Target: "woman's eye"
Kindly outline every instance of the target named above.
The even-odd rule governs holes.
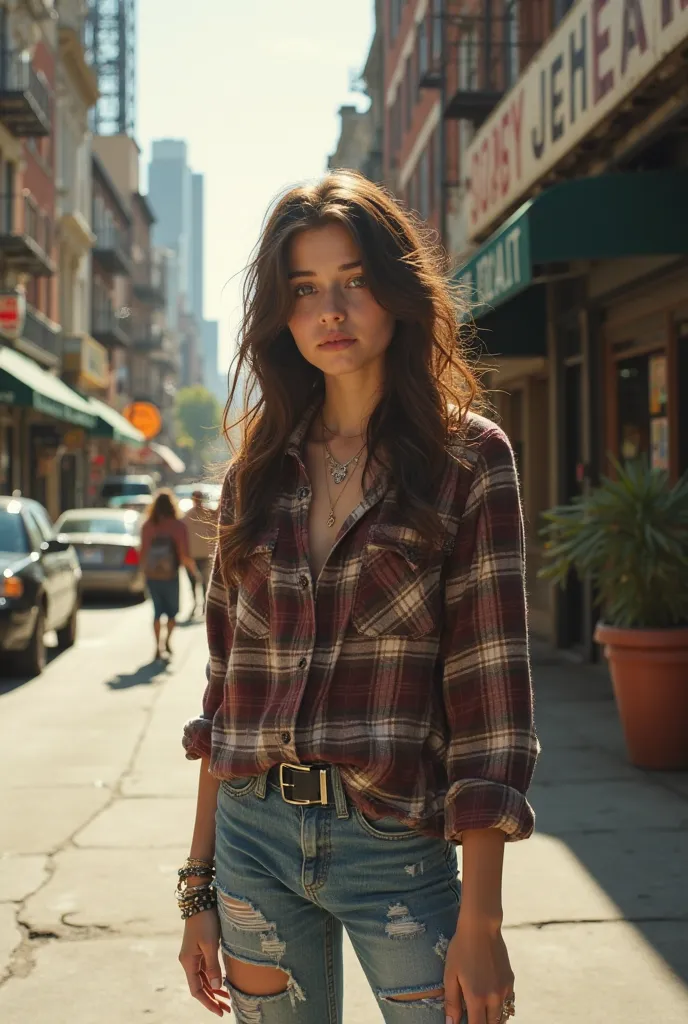
[[[310,284],[301,284],[296,287],[294,293],[296,297],[303,297],[313,293],[313,286]]]
[[[357,275],[356,277],[352,278],[349,284],[350,287],[357,288],[366,287],[366,281],[364,275]]]

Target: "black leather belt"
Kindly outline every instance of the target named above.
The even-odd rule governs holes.
[[[286,763],[282,763],[273,767],[269,772],[268,779],[280,787],[282,798],[288,803],[303,806],[317,805],[326,806],[334,803],[331,766],[323,764],[305,765],[293,765]]]

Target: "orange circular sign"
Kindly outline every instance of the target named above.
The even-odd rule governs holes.
[[[162,427],[162,419],[158,407],[148,402],[133,402],[124,409],[122,415],[149,440],[154,438],[159,434]]]

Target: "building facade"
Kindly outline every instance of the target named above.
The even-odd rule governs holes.
[[[457,275],[471,299],[484,347],[496,369],[493,378],[498,409],[519,454],[529,535],[532,623],[537,632],[587,657],[593,656],[594,607],[589,585],[572,575],[567,590],[553,594],[535,578],[541,555],[538,529],[542,510],[586,492],[611,467],[609,455],[621,460],[645,457],[651,466],[668,470],[674,479],[688,468],[688,419],[680,396],[688,386],[688,236],[684,229],[688,207],[688,62],[688,5],[682,2],[645,0],[582,0],[555,8],[553,30],[477,127],[461,158],[466,242],[471,251]]]

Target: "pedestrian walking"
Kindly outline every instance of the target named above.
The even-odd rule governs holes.
[[[210,658],[202,712],[185,727],[186,756],[202,760],[190,858],[180,871],[179,900],[185,927],[180,956],[192,995],[219,1016],[230,1000],[239,1022],[319,1024],[342,1020],[342,928],[346,928],[387,1023],[504,1024],[515,1012],[514,978],[502,933],[501,877],[505,841],[526,839],[535,820],[526,796],[537,754],[527,647],[522,519],[513,453],[502,430],[478,413],[479,387],[459,342],[464,311],[446,283],[443,263],[415,220],[383,190],[353,172],[336,172],[317,184],[286,191],[270,213],[249,275],[235,384],[249,370],[259,384],[257,404],[247,417],[242,447],[227,473],[220,508],[219,544],[209,588],[206,614]],[[458,883],[456,849],[463,843],[463,881]],[[229,996],[221,990],[220,942]]]
[[[195,566],[195,572],[187,569],[188,578],[192,589],[193,605],[190,618],[194,617],[198,606],[197,593],[199,584],[202,592],[201,609],[205,608],[205,602],[211,562],[215,548],[217,528],[214,516],[204,504],[204,496],[202,490],[198,489],[192,492],[192,506],[186,513],[183,520],[188,534],[190,556]]]
[[[166,617],[166,633],[164,649],[167,654],[172,655],[171,638],[179,611],[179,567],[183,564],[196,574],[196,567],[189,555],[187,530],[179,515],[172,493],[165,488],[156,493],[141,530],[141,560],[148,590],[152,600],[154,613],[155,659],[162,657],[161,636],[161,618]]]

